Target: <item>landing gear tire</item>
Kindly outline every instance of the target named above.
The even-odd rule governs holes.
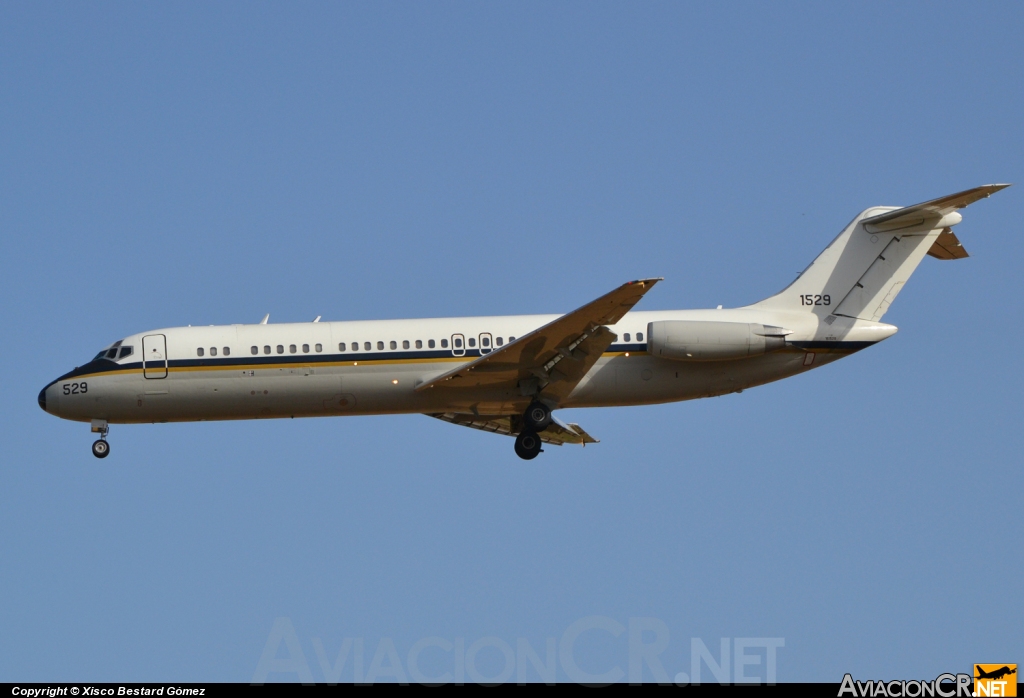
[[[92,452],[95,457],[101,459],[106,457],[109,455],[110,449],[109,443],[102,439],[101,439],[94,442],[92,446]]]
[[[526,430],[522,432],[516,437],[515,444],[515,451],[518,456],[525,460],[530,460],[536,457],[542,451],[541,447],[542,441],[535,432]]]
[[[545,404],[539,402],[534,402],[529,405],[524,414],[524,421],[529,429],[539,432],[546,428],[552,422],[551,411]]]

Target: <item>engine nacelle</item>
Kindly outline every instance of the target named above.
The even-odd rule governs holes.
[[[715,321],[659,321],[648,323],[648,353],[655,357],[683,361],[714,361],[739,359],[764,354],[784,347],[786,343],[785,337],[792,331],[778,327],[756,323],[723,322]]]

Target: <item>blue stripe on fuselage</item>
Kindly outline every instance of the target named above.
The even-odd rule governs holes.
[[[429,350],[354,352],[328,354],[274,355],[227,357],[215,358],[211,357],[168,360],[168,368],[221,368],[226,370],[243,366],[254,366],[263,368],[345,363],[351,362],[368,363],[390,361],[426,361],[457,358],[470,361],[483,356],[478,349],[467,349],[464,355],[455,356],[450,349],[440,350]],[[92,375],[143,368],[142,362],[118,363],[105,359],[98,359],[76,368],[60,377],[52,383],[87,375]],[[614,353],[646,351],[647,344],[619,344],[610,346],[606,351]],[[154,370],[160,370],[159,364]]]

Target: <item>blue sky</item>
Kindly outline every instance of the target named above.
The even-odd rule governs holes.
[[[587,617],[659,619],[672,636],[661,658],[669,675],[690,669],[691,637],[719,654],[719,638],[780,637],[779,681],[930,677],[977,663],[1024,661],[1020,503],[1022,434],[1020,185],[969,208],[956,231],[973,257],[953,264],[927,258],[885,318],[901,331],[885,343],[826,368],[738,395],[662,406],[568,413],[603,442],[591,448],[552,448],[531,463],[514,457],[511,440],[414,416],[112,427],[112,457],[96,462],[87,425],[56,420],[36,407],[38,389],[115,339],[145,329],[188,324],[355,319],[568,311],[634,277],[667,277],[641,304],[646,310],[743,305],[779,291],[862,209],[872,205],[906,205],[989,182],[1023,182],[1020,4],[381,3],[1,4],[0,16],[0,322],[11,362],[0,381],[0,627],[0,680],[242,680],[252,678],[277,618],[287,618],[315,680],[324,680],[313,639],[333,658],[346,638],[363,638],[366,664],[387,637],[402,659],[421,638],[527,640],[537,651]],[[577,662],[590,673],[628,665],[626,637],[591,628],[576,643]],[[420,655],[427,674],[452,671],[453,655],[435,647]],[[481,673],[497,675],[503,655],[493,645],[476,655]]]

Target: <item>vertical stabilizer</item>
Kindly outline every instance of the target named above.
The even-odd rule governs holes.
[[[810,312],[821,316],[836,315],[875,321],[880,320],[923,258],[933,248],[941,235],[945,241],[952,235],[951,228],[963,219],[957,210],[1008,186],[1004,184],[988,185],[909,207],[872,207],[858,215],[792,284],[781,292],[752,306],[759,308]]]

